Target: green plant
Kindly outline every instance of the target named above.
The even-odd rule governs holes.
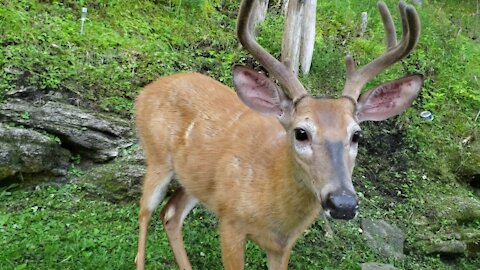
[[[75,164],[73,163],[68,170],[68,174],[71,176],[75,177],[79,177],[85,174],[85,172],[75,166]]]
[[[30,115],[28,111],[24,111],[26,112],[21,113],[20,117],[24,120],[28,120],[30,119]]]
[[[56,144],[61,145],[61,139],[57,136],[49,134],[48,137],[49,135],[50,140]]]
[[[459,225],[449,216],[436,221],[428,218],[446,206],[438,199],[447,196],[479,198],[465,180],[478,173],[480,154],[478,147],[479,130],[478,121],[480,78],[480,45],[475,38],[476,1],[431,0],[417,7],[422,23],[422,36],[414,53],[405,60],[376,77],[366,88],[411,73],[422,73],[425,77],[424,89],[412,108],[398,118],[383,124],[371,123],[364,127],[365,138],[361,143],[354,182],[362,200],[360,218],[380,218],[399,225],[406,234],[406,259],[401,261],[382,258],[370,251],[358,230],[359,222],[331,224],[336,235],[332,238],[324,238],[324,222],[318,221],[294,247],[291,269],[359,269],[358,263],[372,261],[394,264],[398,269],[477,269],[480,264],[478,256],[466,256],[446,261],[438,255],[429,255],[422,252],[421,236],[429,236],[429,228],[435,228],[434,236],[480,227],[478,221]],[[227,1],[227,7],[220,12],[212,9],[219,1],[168,0],[152,1],[8,1],[0,6],[0,101],[4,101],[6,92],[25,86],[38,90],[39,94],[58,91],[83,102],[79,103],[131,117],[133,100],[141,88],[159,76],[180,72],[198,71],[211,76],[231,86],[231,64],[238,63],[259,67],[238,44],[234,35],[238,2]],[[135,255],[138,207],[136,203],[115,204],[98,198],[90,198],[82,185],[68,184],[64,185],[41,185],[36,189],[22,186],[0,187],[0,263],[0,269],[132,269]],[[300,79],[310,91],[319,96],[338,96],[343,87],[345,74],[344,55],[352,52],[360,66],[383,51],[383,29],[375,4],[368,0],[318,1],[316,42],[311,75]],[[221,267],[216,219],[206,209],[198,208],[186,220],[184,242],[193,264],[199,269],[216,269]],[[149,242],[148,260],[155,269],[174,269],[175,264],[158,215],[154,215]],[[283,18],[280,11],[273,8],[258,33],[260,43],[275,56],[280,57]],[[266,255],[248,242],[246,255],[247,269],[265,269]],[[365,37],[356,36],[359,14],[364,11],[369,13],[369,25]],[[79,34],[79,15],[83,5],[89,8],[84,36]],[[79,167],[79,156],[75,156],[68,175],[79,176],[84,173]],[[430,110],[436,118],[431,122],[423,122],[419,115],[422,110]],[[386,0],[392,10],[398,0]],[[24,112],[19,117],[31,121],[29,113]],[[397,12],[392,12],[398,27]]]
[[[75,165],[79,165],[81,161],[81,156],[78,154],[74,155],[71,158],[71,162]]]

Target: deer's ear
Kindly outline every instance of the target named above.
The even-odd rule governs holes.
[[[273,115],[278,117],[282,115],[287,104],[292,102],[276,84],[264,75],[246,67],[239,65],[235,65],[233,69],[233,77],[234,85],[238,95],[242,102],[252,109],[260,113],[267,115]]]
[[[406,110],[412,103],[419,93],[423,82],[423,77],[420,75],[413,75],[385,83],[366,92],[359,97],[357,108],[357,115],[359,122],[368,121],[381,121],[399,114]]]

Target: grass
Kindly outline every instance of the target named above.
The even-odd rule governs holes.
[[[206,73],[215,72],[216,77],[226,78],[225,72],[230,66],[235,55],[225,50],[235,45],[234,36],[226,33],[233,32],[234,23],[221,13],[204,10],[201,16],[195,15],[203,5],[197,4],[204,1],[190,1],[182,5],[163,0],[157,4],[147,1],[139,3],[129,1],[99,2],[88,5],[79,1],[55,1],[51,3],[28,0],[20,3],[16,1],[6,1],[0,8],[0,35],[2,42],[0,65],[1,69],[0,98],[7,92],[21,85],[29,85],[42,92],[62,91],[77,99],[82,100],[84,106],[91,104],[106,111],[131,113],[133,99],[140,88],[160,75],[170,74],[181,70],[185,71],[203,68]],[[84,5],[89,6],[84,34],[80,36],[80,11]],[[208,71],[206,67],[213,63],[220,64],[221,70]],[[208,21],[201,27],[189,27],[198,23],[198,19]],[[27,27],[31,31],[24,31]]]
[[[3,248],[0,254],[0,269],[130,269],[134,266],[137,235],[137,215],[138,207],[136,203],[119,204],[89,197],[82,186],[75,184],[65,185],[44,185],[20,189],[16,187],[0,189],[0,233],[0,243]],[[479,258],[469,257],[458,258],[450,265],[445,263],[438,257],[412,253],[404,260],[397,260],[381,258],[369,250],[359,230],[359,219],[349,222],[331,222],[335,236],[331,238],[324,236],[324,221],[318,220],[297,243],[293,251],[290,264],[293,269],[359,269],[359,263],[374,261],[394,264],[401,269],[477,269]],[[184,239],[190,259],[196,269],[222,269],[216,221],[212,215],[202,207],[196,207],[187,218],[184,229]],[[147,255],[148,269],[176,269],[175,262],[158,215],[154,215],[150,229]],[[371,210],[382,205],[379,198],[363,198],[364,208],[369,210],[363,211],[361,217],[370,217],[389,218],[400,226],[409,225],[401,221],[401,216],[407,216],[414,209],[404,209],[413,206],[397,205],[388,213],[376,214]],[[246,269],[266,269],[265,254],[251,243],[247,243]],[[407,239],[409,234],[411,228],[407,228]]]
[[[366,123],[353,182],[362,198],[361,218],[380,218],[397,225],[406,233],[406,260],[396,260],[379,257],[368,248],[359,229],[359,220],[331,223],[336,237],[324,237],[324,221],[318,220],[297,243],[293,251],[290,264],[292,269],[360,269],[359,263],[374,261],[393,264],[400,269],[478,269],[480,262],[478,253],[454,258],[426,254],[422,249],[422,236],[431,233],[447,237],[462,230],[480,228],[480,221],[459,224],[452,216],[430,217],[448,207],[441,198],[449,197],[478,199],[479,191],[474,189],[480,166],[479,125],[475,117],[480,109],[480,62],[475,59],[480,54],[478,20],[475,1],[431,1],[417,8],[422,22],[422,35],[416,51],[403,62],[394,66],[370,82],[367,88],[409,73],[423,73],[426,79],[421,95],[410,110],[401,116],[383,123]],[[231,86],[231,66],[235,63],[243,63],[259,68],[239,46],[234,38],[235,20],[238,3],[231,2],[220,12],[215,9],[221,1],[205,0],[116,1],[23,1],[3,1],[0,11],[0,101],[4,100],[10,91],[26,86],[42,96],[57,92],[81,106],[131,117],[134,98],[142,87],[159,76],[178,72],[199,71]],[[138,207],[136,202],[113,203],[101,198],[92,198],[82,185],[73,183],[64,185],[46,184],[33,187],[26,185],[0,188],[0,269],[131,269],[136,252]],[[361,65],[383,52],[383,29],[374,3],[368,0],[350,1],[319,1],[315,52],[310,76],[300,78],[314,95],[338,96],[344,84],[344,56],[351,51]],[[216,219],[203,208],[196,208],[186,220],[184,235],[187,251],[195,269],[221,269]],[[157,214],[152,222],[147,257],[148,269],[176,269],[175,263]],[[283,18],[272,11],[260,31],[259,42],[277,57],[280,53]],[[252,243],[247,244],[246,269],[266,269],[265,254]],[[369,29],[364,37],[356,36],[359,15],[363,10],[369,13]],[[80,35],[80,11],[83,6],[89,7],[84,35]],[[436,118],[431,122],[423,122],[418,115],[423,110],[430,110]],[[395,22],[399,26],[398,12],[393,9],[397,2],[388,0]]]

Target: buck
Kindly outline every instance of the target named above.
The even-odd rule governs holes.
[[[391,65],[407,56],[417,44],[420,30],[419,18],[414,8],[401,2],[399,6],[403,29],[402,40],[397,43],[393,20],[386,5],[380,1],[378,5],[386,33],[386,52],[357,71],[353,57],[346,56],[346,83],[341,98],[316,98],[309,95],[288,64],[280,62],[264,50],[257,42],[253,34],[251,17],[253,0],[244,0],[241,5],[238,17],[237,36],[244,48],[278,81],[279,85],[265,76],[246,67],[237,65],[233,69],[233,81],[238,96],[228,87],[206,76],[196,73],[178,74],[162,77],[146,86],[136,101],[136,121],[139,137],[146,156],[147,168],[140,205],[138,253],[136,259],[137,269],[144,269],[147,229],[152,212],[164,198],[168,184],[175,175],[181,186],[172,195],[160,214],[179,269],[192,269],[184,247],[181,230],[184,219],[197,203],[202,203],[218,217],[223,266],[227,269],[243,269],[245,240],[250,239],[267,252],[268,269],[287,269],[291,250],[296,240],[322,211],[334,219],[353,219],[357,214],[359,202],[351,181],[361,130],[359,124],[365,121],[380,121],[399,114],[409,107],[420,91],[423,79],[421,75],[411,75],[380,85],[360,95],[362,89],[369,80]]]

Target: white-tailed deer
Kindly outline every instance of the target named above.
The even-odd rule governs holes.
[[[233,70],[234,82],[238,97],[230,88],[208,77],[197,73],[179,74],[159,78],[145,88],[136,101],[136,122],[140,139],[146,156],[147,168],[139,214],[139,239],[136,269],[144,269],[147,229],[152,212],[164,198],[166,189],[174,174],[182,187],[175,191],[162,211],[161,215],[170,244],[180,269],[192,269],[183,244],[181,230],[184,219],[199,201],[218,216],[223,265],[227,269],[243,269],[245,240],[250,239],[267,252],[269,269],[287,269],[290,252],[296,240],[322,210],[335,219],[352,219],[357,215],[358,201],[351,179],[361,131],[359,125],[362,121],[380,121],[399,114],[409,107],[418,94],[422,84],[422,75],[413,75],[383,84],[360,95],[361,90],[368,80],[409,54],[415,46],[419,37],[420,23],[414,8],[401,2],[399,6],[404,34],[397,45],[394,23],[385,4],[380,2],[379,7],[386,33],[387,48],[384,54],[357,71],[352,56],[346,56],[346,83],[342,97],[335,99],[310,97],[287,63],[281,63],[262,48],[256,41],[250,29],[253,0],[244,0],[241,5],[238,17],[237,34],[242,46],[279,82],[279,86],[265,76],[243,66],[235,66]]]

